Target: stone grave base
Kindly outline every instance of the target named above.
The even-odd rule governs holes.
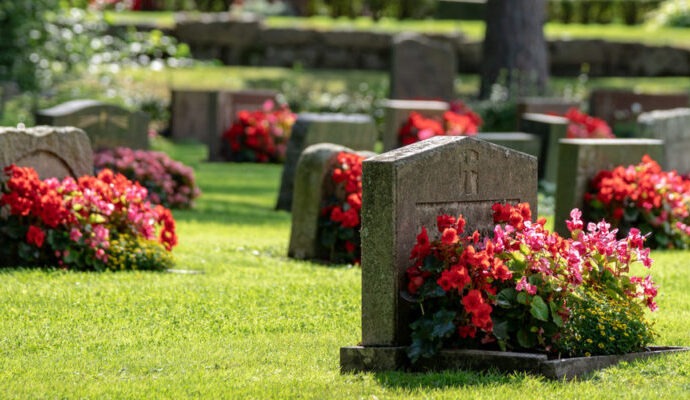
[[[505,372],[525,372],[558,380],[576,378],[594,371],[611,366],[623,361],[629,362],[658,355],[689,351],[689,347],[649,347],[648,351],[621,355],[582,357],[549,360],[546,355],[537,353],[524,353],[478,350],[443,350],[436,356],[430,359],[420,359],[415,365],[411,365],[406,353],[406,347],[375,347],[351,346],[340,349],[341,369],[343,373],[351,372],[370,371],[380,372],[395,370],[406,370],[417,372],[461,369],[482,370],[495,369]]]

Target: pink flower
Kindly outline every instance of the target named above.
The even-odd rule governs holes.
[[[524,275],[516,285],[516,290],[519,291],[525,291],[529,294],[534,296],[537,292],[537,288],[533,285],[528,282],[527,281],[527,277],[525,276]]]
[[[83,235],[81,231],[78,228],[74,227],[73,227],[70,232],[70,239],[75,242],[79,242],[80,239]]]

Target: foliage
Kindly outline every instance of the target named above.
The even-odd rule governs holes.
[[[570,296],[572,306],[570,316],[557,343],[558,349],[567,357],[590,356],[596,354],[606,355],[631,353],[639,351],[653,341],[654,335],[651,324],[646,318],[642,310],[629,298],[612,298],[599,291],[581,288]]]
[[[250,162],[284,162],[288,140],[296,117],[286,105],[276,108],[274,101],[267,101],[264,105],[262,110],[253,111],[241,110],[237,113],[237,118],[233,123],[223,134],[221,139],[223,156],[229,161]]]
[[[549,21],[559,21],[565,23],[600,24],[608,24],[614,22],[622,22],[628,25],[634,25],[642,22],[646,13],[658,7],[662,0],[609,0],[605,1],[597,0],[548,0],[548,17]]]
[[[12,165],[4,169],[5,177],[1,185],[0,212],[3,223],[0,228],[1,256],[2,266],[59,266],[64,269],[91,270],[152,268],[161,269],[170,267],[172,259],[161,254],[176,246],[175,222],[169,210],[161,206],[153,206],[148,202],[146,189],[124,177],[109,170],[103,170],[96,177],[84,176],[76,180],[70,177],[60,181],[54,178],[40,180],[37,173],[31,168],[23,168]],[[132,251],[136,245],[141,245],[142,253],[131,257],[123,255]]]
[[[584,199],[587,220],[605,218],[622,233],[627,232],[634,227],[639,228],[648,238],[650,248],[673,248],[686,249],[690,247],[690,178],[679,174],[675,171],[663,171],[658,163],[648,156],[644,156],[638,165],[617,166],[612,170],[601,170],[592,180]]]
[[[335,157],[333,164],[328,173],[324,192],[329,193],[325,197],[322,205],[319,220],[319,243],[322,255],[325,259],[334,262],[340,262],[360,264],[361,250],[360,230],[361,222],[360,218],[362,203],[362,162],[365,158],[354,153],[340,152]]]
[[[690,27],[690,5],[687,0],[667,0],[662,2],[659,7],[648,15],[648,21],[655,26],[678,27]]]
[[[613,302],[623,299],[629,308],[641,310],[644,304],[654,311],[656,288],[648,275],[645,279],[629,275],[631,264],[639,262],[650,268],[649,249],[643,246],[644,239],[637,230],[631,230],[626,239],[616,240],[616,232],[604,221],[597,224],[589,223],[585,232],[578,209],[573,210],[567,225],[573,237],[566,239],[544,229],[545,219],[530,223],[531,213],[527,202],[514,206],[496,203],[493,207],[495,226],[492,239],[475,232],[463,236],[466,222],[463,217],[439,216],[436,221],[440,239],[430,241],[426,228],[422,227],[410,257],[414,264],[407,269],[407,298],[413,296],[421,312],[412,324],[412,343],[407,352],[413,362],[422,357],[430,357],[442,348],[499,348],[503,350],[537,351],[557,354],[572,311],[579,304],[571,297],[580,288],[591,290]]]
[[[400,128],[398,133],[401,145],[408,145],[435,136],[471,136],[476,135],[482,123],[482,119],[475,113],[461,102],[451,103],[451,109],[443,114],[441,122],[436,118],[428,118],[417,112],[411,112],[407,120]]]
[[[615,138],[615,137],[606,121],[599,118],[593,117],[581,112],[575,108],[571,108],[566,112],[565,116],[569,121],[566,136],[568,138],[583,138],[587,139],[596,138]]]
[[[131,180],[138,182],[147,189],[149,200],[155,204],[160,204],[168,208],[193,208],[194,200],[201,194],[200,190],[196,184],[193,169],[177,161],[172,160],[167,154],[155,151],[138,150],[122,147],[112,149],[104,149],[94,153],[94,166],[97,172],[107,168],[121,174]]]

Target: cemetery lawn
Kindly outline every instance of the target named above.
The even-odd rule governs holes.
[[[690,390],[690,352],[612,367],[575,382],[553,382],[529,375],[463,371],[428,374],[384,373],[339,374],[339,347],[357,344],[360,337],[360,270],[356,267],[323,265],[286,259],[290,222],[289,213],[273,211],[282,168],[276,165],[202,163],[204,148],[193,144],[175,145],[158,139],[155,145],[194,167],[203,193],[194,210],[175,211],[180,245],[175,250],[177,268],[202,272],[198,274],[141,272],[87,273],[25,269],[0,269],[0,391],[3,399],[46,398],[246,398],[269,399],[296,398],[402,398],[560,398],[684,398]],[[660,285],[659,311],[652,316],[659,334],[657,345],[690,345],[690,297],[686,294],[690,283],[690,252],[654,252],[654,277]]]

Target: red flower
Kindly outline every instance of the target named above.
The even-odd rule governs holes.
[[[40,248],[42,247],[45,239],[45,232],[38,227],[33,225],[31,225],[28,230],[26,237],[27,243],[34,245]]]
[[[459,239],[457,232],[454,228],[447,228],[443,231],[441,239],[442,244],[447,245],[451,245],[457,243]]]

